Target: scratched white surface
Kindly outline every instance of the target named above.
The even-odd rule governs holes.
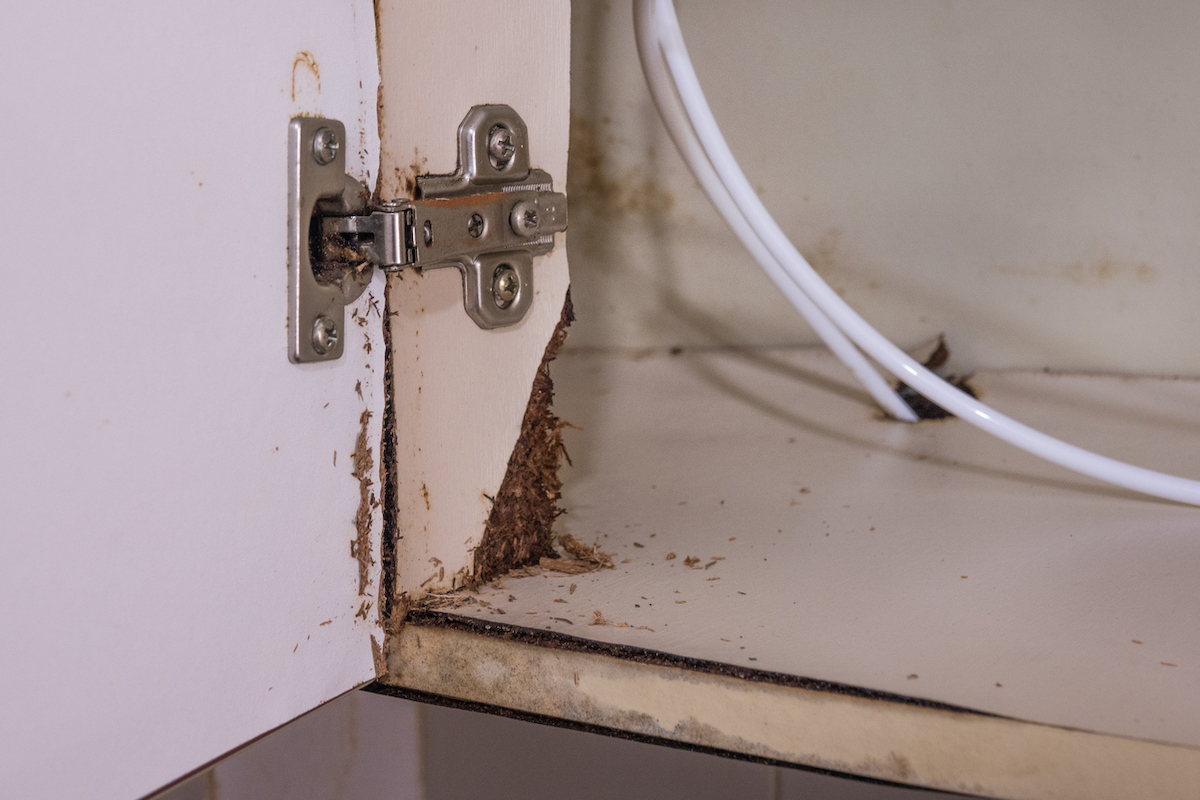
[[[704,659],[900,693],[1013,717],[1200,746],[1200,533],[1200,510],[1143,498],[1084,480],[993,440],[956,420],[907,426],[881,420],[824,351],[776,350],[631,357],[568,354],[554,364],[558,412],[581,428],[566,437],[575,466],[564,468],[566,509],[558,528],[615,554],[616,570],[575,576],[554,574],[511,580],[482,594],[491,607],[466,606],[457,613]],[[1150,467],[1196,476],[1200,382],[1055,375],[1038,372],[983,372],[974,383],[995,407],[1073,442]],[[596,610],[623,627],[590,625]]]
[[[378,158],[376,107],[377,65],[372,3],[211,3],[187,5],[125,0],[111,3],[28,3],[7,7],[0,33],[7,153],[0,161],[0,240],[9,336],[0,371],[0,668],[0,782],[7,797],[139,797],[373,676],[369,636],[376,628],[374,609],[356,619],[362,602],[376,597],[377,577],[360,598],[357,562],[349,555],[359,494],[350,459],[364,408],[375,412],[369,429],[376,465],[382,393],[382,324],[363,297],[354,310],[370,320],[364,329],[351,324],[345,358],[332,364],[290,365],[286,345],[287,121],[297,113],[334,115],[348,125],[350,172],[373,181]],[[382,281],[369,291],[382,303]]]

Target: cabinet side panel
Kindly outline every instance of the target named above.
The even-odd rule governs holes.
[[[554,252],[534,260],[534,302],[525,319],[513,327],[482,331],[464,312],[462,282],[458,270],[404,271],[389,282],[397,457],[397,590],[413,595],[457,587],[471,570],[474,554],[518,436],[537,369],[562,311],[568,285],[565,236],[559,234]],[[409,197],[416,175],[452,173],[456,168],[457,128],[471,106],[496,102],[511,105],[528,125],[532,166],[549,171],[559,192],[565,188],[569,123],[570,4],[509,0],[491,2],[382,0],[378,6],[382,87],[380,119],[382,158],[380,193],[383,199]]]

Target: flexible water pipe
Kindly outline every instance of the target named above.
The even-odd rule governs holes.
[[[665,86],[673,86],[712,169],[737,208],[744,223],[752,226],[756,237],[811,301],[857,345],[880,365],[932,401],[980,429],[1026,451],[1077,472],[1141,493],[1200,506],[1200,482],[1132,465],[1085,450],[1035,430],[966,395],[919,364],[874,329],[821,279],[779,228],[746,179],[724,139],[708,105],[693,69],[671,0],[635,0],[635,18],[653,19],[653,25],[638,31],[647,52],[660,48],[666,64],[665,71],[660,60],[643,58],[643,67],[656,75],[647,81],[660,109],[674,100],[663,94]],[[736,230],[736,220],[725,219]]]
[[[653,26],[653,9],[649,4],[640,3],[635,6],[635,24],[639,54],[647,80],[652,84],[652,96],[674,143],[701,186],[735,234],[769,277],[831,350],[853,374],[881,407],[892,417],[908,423],[919,419],[910,406],[905,402],[836,325],[829,319],[791,278],[759,238],[715,172],[693,130],[674,99],[669,76],[664,68],[663,57],[652,36],[646,34]]]

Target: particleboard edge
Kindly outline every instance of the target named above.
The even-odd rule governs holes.
[[[481,705],[720,752],[912,786],[1004,798],[1054,798],[1195,797],[1200,790],[1200,749],[1040,724],[842,687],[812,688],[765,673],[726,673],[719,664],[691,663],[675,657],[512,626],[477,622],[429,612],[413,619],[395,636],[382,685]]]

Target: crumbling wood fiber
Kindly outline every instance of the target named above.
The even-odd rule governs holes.
[[[557,472],[566,454],[562,439],[562,431],[566,424],[551,411],[554,393],[549,367],[567,337],[567,329],[574,320],[572,301],[568,289],[560,319],[546,348],[535,377],[518,439],[487,521],[481,542],[474,552],[474,579],[481,582],[490,580],[516,567],[539,563],[542,558],[556,558],[552,532],[554,520],[564,511],[558,506],[562,484]]]

